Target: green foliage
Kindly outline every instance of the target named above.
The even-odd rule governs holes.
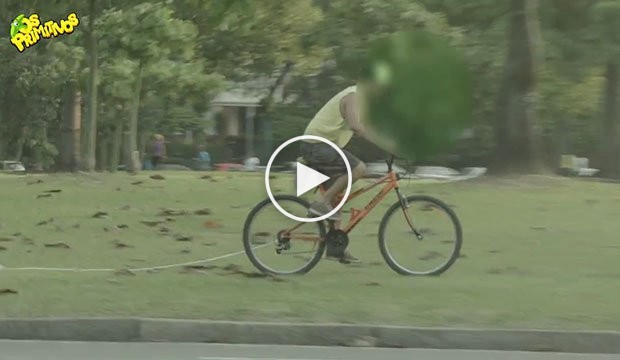
[[[368,61],[370,66],[374,67],[374,78],[363,84],[361,88],[368,106],[367,120],[376,129],[395,141],[401,154],[418,159],[433,155],[447,147],[470,122],[473,104],[470,73],[459,52],[442,39],[427,32],[418,31],[397,34],[375,41],[371,47]],[[380,86],[379,90],[371,89]]]

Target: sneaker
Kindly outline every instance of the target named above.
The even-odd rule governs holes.
[[[359,263],[362,261],[358,258],[357,258],[347,251],[343,251],[345,252],[342,254],[329,254],[329,252],[326,252],[325,258],[329,260],[338,261],[342,263],[348,264],[353,263]]]
[[[309,214],[317,216],[322,216],[332,211],[333,209],[331,206],[323,202],[317,201],[316,201],[311,204],[309,209],[308,210]],[[340,220],[338,213],[336,213],[328,218],[329,220],[336,221]]]

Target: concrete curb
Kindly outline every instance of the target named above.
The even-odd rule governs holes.
[[[25,340],[104,341],[125,342],[191,342],[334,346],[363,346],[450,349],[530,351],[620,354],[620,332],[572,331],[460,329],[361,325],[268,323],[150,319],[84,319],[52,318],[48,319],[0,319],[0,339]]]

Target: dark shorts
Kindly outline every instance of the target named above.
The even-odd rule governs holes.
[[[301,154],[303,158],[307,163],[306,165],[330,177],[332,182],[338,177],[347,174],[346,166],[343,159],[337,151],[327,144],[322,142],[316,143],[309,143],[301,141]],[[361,160],[345,149],[341,149],[348,161],[352,170],[360,164]]]

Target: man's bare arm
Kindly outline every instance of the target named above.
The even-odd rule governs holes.
[[[394,142],[387,139],[380,139],[374,136],[365,129],[360,119],[360,115],[358,99],[356,93],[350,93],[344,97],[340,102],[340,110],[341,114],[349,126],[357,135],[362,137],[383,149],[391,153],[396,153],[396,145]]]
[[[361,123],[360,118],[358,102],[357,95],[354,93],[350,93],[341,99],[340,104],[340,111],[342,116],[345,120],[351,129],[358,135],[366,138],[366,134],[364,129]]]

